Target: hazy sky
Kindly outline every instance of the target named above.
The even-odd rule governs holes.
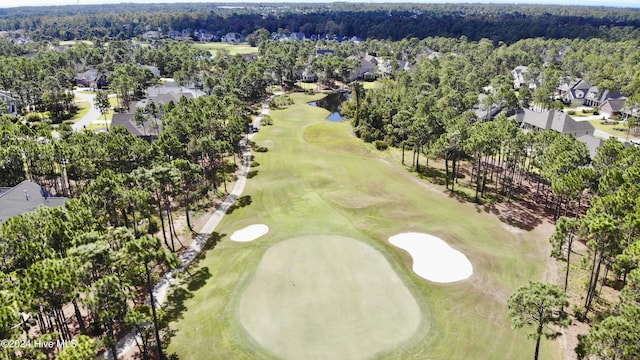
[[[543,4],[576,5],[597,6],[606,6],[629,7],[640,8],[640,0],[606,0],[602,1],[592,0],[456,0],[452,1],[424,0],[401,0],[405,2],[438,3],[446,2],[457,3],[455,2],[474,3],[508,3],[513,4],[517,3],[522,4],[528,3]],[[200,2],[217,2],[215,3],[230,2],[237,3],[241,1],[225,0],[212,1],[210,0],[176,0],[172,1],[158,0],[0,0],[0,8],[5,7],[31,6],[54,5],[96,4],[131,3],[177,3]],[[267,2],[332,2],[335,0],[276,0],[272,1],[266,0],[251,0],[244,3]],[[397,2],[393,0],[375,0],[371,1],[351,0],[346,0],[352,2]]]

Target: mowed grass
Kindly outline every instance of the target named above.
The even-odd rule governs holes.
[[[195,43],[193,46],[199,49],[202,49],[210,52],[210,54],[216,56],[218,49],[223,49],[229,52],[230,55],[245,54],[258,54],[258,47],[253,47],[246,43],[234,44],[219,42],[210,42],[208,43]]]
[[[629,139],[640,139],[639,137],[635,136],[628,132],[627,125],[625,122],[614,122],[609,120],[607,124],[603,124],[604,120],[589,120],[589,124],[590,123],[597,129],[607,133],[614,136],[620,137],[624,139],[628,138]]]
[[[258,145],[267,147],[269,152],[255,154],[257,175],[249,180],[244,193],[246,206],[238,208],[224,218],[218,229],[220,240],[214,248],[206,252],[175,287],[164,307],[170,322],[165,331],[171,337],[167,352],[181,359],[207,358],[224,359],[277,359],[272,351],[261,346],[244,328],[239,319],[240,299],[250,283],[264,254],[271,246],[287,239],[324,234],[345,236],[364,242],[381,253],[415,298],[422,315],[419,327],[408,340],[374,355],[381,359],[518,359],[531,357],[535,346],[523,330],[512,330],[506,314],[506,299],[517,288],[531,279],[544,279],[549,261],[548,230],[511,231],[494,216],[470,204],[461,203],[425,185],[395,164],[381,160],[378,152],[352,135],[349,123],[325,122],[328,111],[305,104],[325,95],[291,94],[296,104],[287,108],[270,112],[275,125],[262,128],[254,139]],[[440,237],[469,258],[475,273],[466,281],[445,285],[431,283],[412,273],[410,254],[389,244],[388,237],[406,231],[424,232]],[[236,230],[255,223],[269,224],[270,233],[253,242],[237,244],[227,237]],[[547,359],[563,359],[557,343],[542,341],[541,357]]]
[[[313,236],[309,235],[282,241],[270,247],[263,257],[254,277],[242,295],[239,314],[242,324],[253,337],[266,347],[284,359],[353,359],[355,354],[359,357],[370,357],[380,351],[393,347],[407,339],[413,334],[423,318],[415,299],[380,252],[365,243],[347,237],[323,234]]]
[[[90,109],[91,104],[87,101],[76,101],[75,104],[79,109],[78,111],[72,119],[74,122],[77,121],[86,115]]]

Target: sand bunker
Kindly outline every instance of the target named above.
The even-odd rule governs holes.
[[[441,239],[434,236],[422,233],[402,233],[389,238],[390,243],[409,252],[413,259],[413,271],[418,275],[430,281],[441,283],[451,283],[469,278],[473,274],[473,269],[472,265],[466,256],[459,251],[454,249]]]
[[[230,236],[231,240],[239,242],[247,242],[252,241],[264,235],[269,232],[269,226],[262,224],[255,224],[236,231]]]

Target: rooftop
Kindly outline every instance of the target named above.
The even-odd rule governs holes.
[[[0,224],[10,218],[18,215],[36,210],[39,206],[52,207],[63,205],[68,199],[64,197],[54,197],[38,184],[30,180],[26,180],[13,187],[0,187]]]

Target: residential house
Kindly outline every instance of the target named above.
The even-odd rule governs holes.
[[[11,93],[7,91],[4,91],[0,90],[0,99],[7,107],[7,108],[5,113],[9,115],[16,116],[17,114],[17,107],[15,99]]]
[[[569,84],[567,89],[564,93],[562,97],[563,102],[573,105],[580,106],[584,104],[590,89],[592,89],[591,85],[587,80],[578,79],[580,80],[573,81]]]
[[[137,108],[145,108],[152,100],[156,105],[163,106],[170,102],[177,103],[182,97],[191,98],[195,98],[206,94],[199,90],[181,86],[174,82],[167,82],[160,86],[147,88],[147,98],[139,101],[132,104],[128,113],[117,113],[113,115],[111,127],[121,126],[128,130],[131,134],[144,139],[150,142],[157,139],[162,130],[162,123],[161,119],[154,119],[149,117],[144,123],[137,124],[133,118]]]
[[[203,42],[210,42],[214,40],[215,36],[214,34],[207,32],[203,29],[198,30],[194,31],[194,36],[198,41]]]
[[[60,206],[64,204],[68,199],[64,197],[55,197],[35,182],[29,180],[25,180],[14,187],[0,187],[0,224],[10,218],[18,215],[36,210],[39,206],[51,207]]]
[[[352,60],[358,62],[354,68],[351,72],[347,80],[349,82],[359,79],[370,81],[375,80],[376,76],[376,69],[378,64],[378,60],[373,56],[369,55],[365,55],[364,57],[351,56],[346,59]]]
[[[206,94],[200,90],[180,85],[173,81],[165,82],[161,85],[147,88],[146,92],[149,99],[157,103],[166,104],[170,101],[177,102],[183,96],[190,98],[197,98]]]
[[[601,95],[598,88],[599,87],[593,86],[587,91],[587,93],[584,100],[584,104],[585,106],[594,107],[598,107],[600,104]]]
[[[484,122],[488,121],[496,117],[502,110],[502,104],[491,104],[487,102],[488,95],[481,92],[478,96],[478,102],[473,108],[473,110],[480,122]]]
[[[158,138],[162,129],[162,123],[160,119],[154,119],[147,117],[144,122],[138,124],[134,119],[135,112],[131,113],[117,113],[113,115],[111,126],[112,128],[116,126],[122,126],[135,136],[146,140],[150,142]],[[131,108],[140,107],[137,104]]]
[[[150,71],[156,78],[160,78],[161,77],[161,73],[158,67],[150,65],[142,65],[140,64],[141,67],[146,69]]]
[[[245,53],[243,54],[239,54],[244,60],[249,61],[257,61],[258,59],[258,55],[254,54]]]
[[[334,55],[334,50],[330,49],[316,49],[315,51],[315,55],[317,56],[330,55]]]
[[[90,69],[83,72],[76,74],[75,81],[78,86],[86,87],[94,89],[101,89],[108,86],[107,74],[99,74],[98,70],[94,69]]]
[[[622,115],[623,110],[624,110],[627,98],[622,96],[618,98],[610,98],[606,99],[603,103],[598,106],[598,111],[604,118],[609,118],[613,116],[617,116]]]
[[[536,111],[528,109],[521,109],[516,115],[516,121],[521,124],[522,130],[554,130],[565,135],[571,134],[578,140],[586,144],[592,160],[596,153],[597,148],[603,144],[601,140],[594,137],[595,128],[588,121],[576,121],[570,116],[561,111],[551,110]]]
[[[298,32],[294,32],[290,34],[289,39],[292,40],[302,41],[306,39],[306,37],[304,33]]]
[[[222,36],[221,40],[222,42],[231,43],[241,43],[246,41],[245,37],[238,33],[232,32],[230,32]]]
[[[309,83],[318,81],[318,76],[316,72],[309,68],[307,68],[302,72],[301,77],[301,81]]]
[[[393,59],[382,59],[378,61],[377,69],[379,74],[386,77],[390,77],[394,76],[397,71],[405,71],[414,68],[412,64],[406,61],[396,61]]]
[[[511,73],[514,80],[514,88],[518,89],[524,87],[526,87],[533,91],[539,87],[539,83],[537,79],[536,79],[531,75],[527,66],[518,66],[512,70]]]
[[[162,34],[158,31],[147,31],[142,35],[143,39],[147,40],[160,39],[161,35]]]

